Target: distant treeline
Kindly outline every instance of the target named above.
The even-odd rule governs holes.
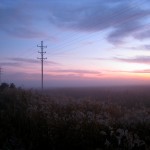
[[[9,84],[4,82],[5,83],[1,83],[0,87],[0,91],[1,90],[8,88],[16,88],[15,84],[13,83]]]

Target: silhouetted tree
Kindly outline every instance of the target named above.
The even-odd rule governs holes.
[[[9,88],[9,84],[5,83],[2,83],[0,86],[1,91],[2,90],[6,88]]]
[[[15,84],[13,83],[11,83],[9,87],[13,89],[16,88]]]

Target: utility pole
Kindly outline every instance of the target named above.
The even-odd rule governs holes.
[[[43,57],[46,52],[43,51],[44,48],[47,48],[47,46],[43,46],[43,41],[41,41],[41,45],[39,46],[38,45],[36,46],[41,48],[41,49],[42,50],[37,52],[41,54],[41,58],[36,58],[39,59],[41,60],[41,88],[43,92],[43,61],[46,59],[48,59]]]
[[[1,80],[2,68],[0,66],[0,86],[1,84]]]

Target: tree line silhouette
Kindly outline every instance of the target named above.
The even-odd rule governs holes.
[[[8,88],[15,89],[16,87],[14,83],[10,83],[10,84],[3,82],[5,83],[1,83],[0,88],[0,90],[3,90]]]

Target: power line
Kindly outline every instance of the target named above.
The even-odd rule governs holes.
[[[130,12],[131,11],[133,10],[131,9],[138,8],[140,3],[141,5],[144,3],[141,1],[139,2],[141,3],[134,2],[130,3],[131,7],[130,5],[130,9],[128,8],[127,10],[126,7],[125,7],[118,12],[120,13],[115,13],[110,17],[113,18],[115,18],[113,19],[121,17],[121,15],[125,15],[125,14]],[[65,42],[61,44],[57,44],[57,45],[53,47],[56,48],[57,51],[57,46],[60,51],[61,48],[59,47],[65,47],[72,44],[79,39],[79,41],[81,36],[74,37],[77,35],[78,35],[78,33],[74,33],[71,35],[69,35],[68,40],[69,38],[69,42]],[[114,22],[114,26],[117,26],[123,23],[123,24],[132,20],[133,19],[133,15],[132,17],[130,17],[126,20],[120,20],[122,21],[117,20]],[[101,24],[99,23],[95,24],[94,23],[93,28],[94,28],[99,25]],[[92,36],[96,34],[94,33],[95,34],[91,33],[90,33],[90,37],[92,37]],[[79,28],[79,30],[82,30],[82,28]],[[87,27],[87,29],[89,28],[90,30],[90,27]],[[49,38],[46,39],[46,40],[47,41]],[[104,19],[104,17],[101,18]]]
[[[68,40],[61,43],[62,44],[56,43],[58,44],[54,46],[51,48],[55,49],[55,52],[50,53],[55,55],[57,55],[58,52],[58,54],[61,53],[65,52],[60,50],[63,48],[69,47],[69,46],[74,44],[75,41],[76,43],[79,39],[81,41],[86,40],[95,35],[95,33],[93,34],[94,33],[89,33],[87,37],[86,35],[86,39],[83,35],[83,38],[80,34],[78,37],[78,33],[71,33],[73,34],[69,34],[66,38]],[[122,15],[124,16],[125,14],[130,12],[131,11],[135,8],[135,9],[142,5],[143,3],[143,1],[138,2],[134,1],[129,3],[130,4],[130,8],[127,8],[125,7],[119,11],[119,12],[112,15],[111,18],[115,18],[113,19],[117,18],[122,17]],[[114,24],[116,24],[113,26],[121,25],[119,24],[124,23],[127,21],[125,20],[121,20],[123,21],[119,22],[116,20]],[[48,41],[51,37],[52,36],[45,38],[44,41]],[[59,31],[55,33],[55,36],[60,35],[60,32]],[[95,27],[101,24],[99,23],[95,24],[92,26]],[[26,49],[24,54],[30,55],[29,53],[27,54]],[[131,18],[129,19],[128,17],[128,21],[130,21],[133,19]],[[22,55],[22,51],[20,55],[21,57]],[[80,27],[79,30],[82,30]],[[68,50],[65,50],[66,53]],[[97,7],[97,3],[95,3],[96,5]],[[99,32],[100,33],[101,33],[100,29]],[[31,51],[33,49],[32,47]],[[69,49],[70,51],[70,48],[68,48]],[[29,48],[28,50],[30,50]],[[102,18],[103,20],[103,17]],[[81,38],[83,39],[80,39]]]
[[[42,50],[37,52],[41,54],[41,58],[36,58],[39,59],[41,60],[41,88],[43,92],[43,61],[46,59],[48,59],[43,57],[46,52],[43,51],[44,48],[47,48],[47,46],[43,46],[43,41],[41,41],[41,45],[39,46],[38,45],[36,46],[41,48],[41,49]]]

